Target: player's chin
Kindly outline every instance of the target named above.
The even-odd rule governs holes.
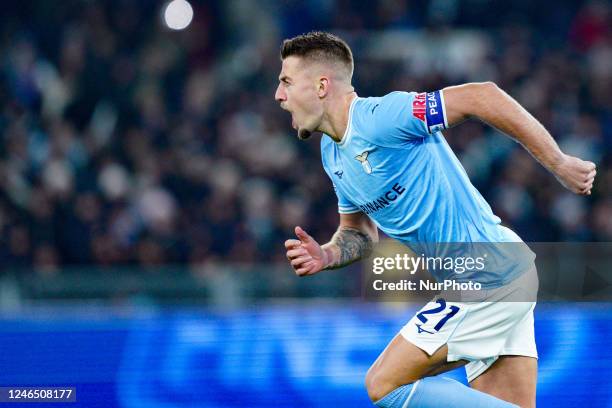
[[[313,132],[303,128],[298,128],[297,131],[297,136],[299,140],[305,140],[311,137],[313,133]]]

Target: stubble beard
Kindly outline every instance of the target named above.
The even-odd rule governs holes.
[[[313,132],[312,132],[306,129],[300,128],[299,128],[297,132],[297,136],[299,140],[306,140],[312,136]]]

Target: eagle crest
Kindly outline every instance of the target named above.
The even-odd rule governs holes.
[[[372,168],[368,160],[369,151],[364,151],[364,152],[355,156],[355,159],[361,163],[364,170],[367,174],[371,174],[372,172]]]

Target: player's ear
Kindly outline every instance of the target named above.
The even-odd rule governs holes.
[[[317,86],[317,93],[320,99],[326,96],[329,92],[329,87],[330,85],[329,78],[323,76],[319,78]]]

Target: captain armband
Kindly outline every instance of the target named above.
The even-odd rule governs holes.
[[[424,122],[427,132],[431,134],[442,130],[448,128],[448,123],[446,117],[443,93],[441,90],[425,93],[418,93],[413,101],[413,116],[414,116]]]

